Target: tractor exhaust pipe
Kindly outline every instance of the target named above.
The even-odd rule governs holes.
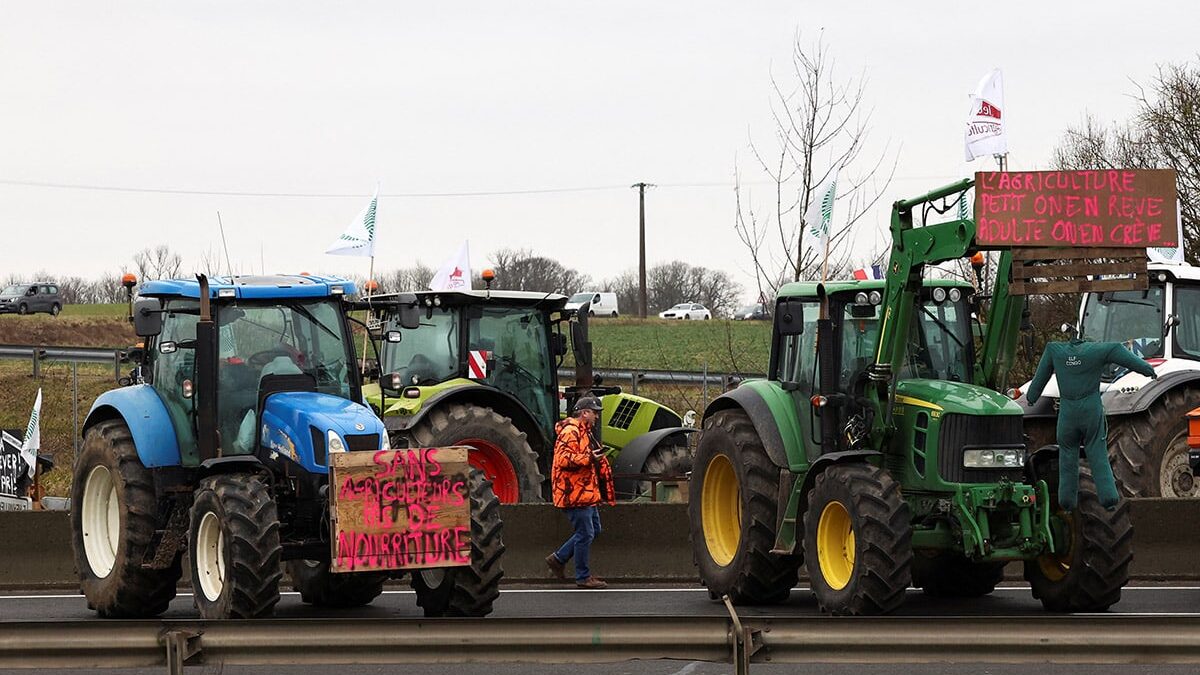
[[[196,274],[199,285],[199,295],[200,313],[196,328],[196,337],[194,371],[194,392],[197,417],[197,449],[201,463],[221,456],[220,435],[216,421],[217,345],[217,331],[213,321],[209,285],[207,277],[203,274]]]

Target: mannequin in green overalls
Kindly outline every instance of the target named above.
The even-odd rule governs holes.
[[[1152,367],[1119,343],[1111,342],[1095,343],[1074,339],[1068,342],[1049,342],[1027,393],[1027,401],[1032,404],[1037,401],[1052,374],[1056,375],[1060,393],[1060,405],[1057,424],[1057,439],[1059,446],[1059,503],[1065,510],[1075,510],[1078,500],[1079,447],[1083,446],[1096,486],[1101,504],[1109,510],[1114,509],[1119,499],[1112,470],[1108,459],[1105,415],[1099,391],[1101,372],[1107,364],[1112,363],[1152,378],[1158,377]]]

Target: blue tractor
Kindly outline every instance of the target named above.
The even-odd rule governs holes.
[[[351,330],[354,284],[342,279],[306,276],[198,277],[194,279],[145,282],[130,310],[136,333],[144,339],[133,383],[99,396],[85,420],[83,446],[74,469],[72,526],[75,562],[89,607],[106,617],[135,618],[160,615],[175,596],[187,551],[196,606],[204,618],[249,618],[269,615],[277,603],[284,565],[306,603],[350,607],[373,601],[391,572],[333,573],[330,569],[328,461],[331,453],[376,451],[390,447],[384,426],[363,401]],[[411,583],[427,616],[489,614],[498,592],[503,548],[497,498],[483,475],[471,473],[471,565],[411,572]]]

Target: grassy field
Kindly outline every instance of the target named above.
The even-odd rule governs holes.
[[[656,319],[595,319],[589,324],[593,347],[593,358],[597,367],[700,371],[706,368],[711,372],[762,373],[766,371],[769,355],[771,324],[763,321],[668,321]]]
[[[114,304],[84,304],[68,305],[64,306],[60,316],[75,317],[127,317],[128,305],[125,303],[116,303]]]

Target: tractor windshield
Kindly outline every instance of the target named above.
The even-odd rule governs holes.
[[[965,299],[956,302],[948,300],[939,302],[927,297],[922,303],[914,319],[903,377],[909,377],[970,383],[972,375],[972,359],[971,348],[973,344],[970,321],[970,312]]]
[[[1161,330],[1165,320],[1163,315],[1164,285],[1152,285],[1148,289],[1097,293],[1090,293],[1085,302],[1081,325],[1080,337],[1098,342],[1107,341],[1122,343],[1136,355],[1145,358],[1163,356],[1163,342]]]
[[[382,373],[397,373],[404,385],[429,385],[438,383],[458,376],[460,360],[459,353],[459,330],[457,310],[441,307],[432,307],[422,310],[419,329],[403,331],[403,340],[398,343],[384,342]]]
[[[222,438],[234,440],[232,444],[236,452],[249,452],[253,450],[254,426],[245,424],[248,413],[255,410],[261,380],[270,375],[308,375],[316,391],[348,399],[352,398],[352,361],[338,306],[327,300],[291,302],[242,302],[217,307],[219,377],[218,382],[218,419],[222,420]]]

